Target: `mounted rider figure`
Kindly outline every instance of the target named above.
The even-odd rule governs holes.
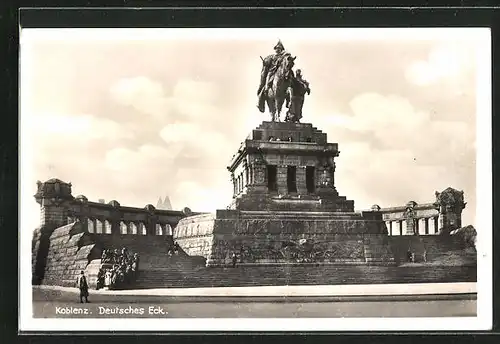
[[[272,83],[273,78],[279,66],[282,62],[282,59],[288,54],[285,49],[280,39],[277,44],[274,46],[275,54],[268,55],[265,59],[261,58],[263,63],[261,74],[260,83],[258,89],[257,94],[259,98],[258,103],[258,107],[261,113],[265,111],[265,106],[264,93],[268,90]]]

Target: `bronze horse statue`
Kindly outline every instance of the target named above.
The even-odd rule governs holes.
[[[259,94],[259,100],[258,107],[261,113],[265,111],[264,101],[267,104],[271,116],[271,120],[280,122],[280,114],[287,95],[287,91],[290,86],[293,75],[292,67],[293,68],[296,57],[292,57],[288,52],[277,61],[276,69],[274,73],[271,69],[274,61],[270,58],[262,59],[263,65],[268,71],[268,75],[266,79],[266,82]],[[269,73],[273,73],[270,76]]]

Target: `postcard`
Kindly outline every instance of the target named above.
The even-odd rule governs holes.
[[[492,327],[491,122],[491,38],[488,28],[446,28],[140,29],[88,29],[22,29],[20,33],[20,294],[20,331],[251,331],[474,330]]]

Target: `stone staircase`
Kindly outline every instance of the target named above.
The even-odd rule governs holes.
[[[212,287],[268,286],[291,285],[326,285],[359,284],[398,283],[471,282],[476,281],[476,266],[462,267],[441,267],[431,266],[399,267],[392,265],[381,266],[369,265],[335,265],[301,264],[301,265],[267,266],[259,265],[243,265],[235,267],[213,267],[181,270],[174,267],[168,269],[140,271],[136,285],[132,288],[179,288]]]
[[[179,266],[179,268],[187,269],[198,266],[204,266],[205,262],[203,257],[189,256],[181,250],[178,256],[170,257],[168,253],[173,243],[168,237],[162,236],[142,236],[120,235],[114,236],[96,235],[95,240],[98,245],[104,248],[121,250],[122,247],[126,247],[131,253],[138,253],[139,257],[139,268],[142,270],[156,270],[169,269],[173,266]]]

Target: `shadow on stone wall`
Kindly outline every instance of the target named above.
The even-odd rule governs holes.
[[[100,257],[102,251],[95,244],[91,236],[84,230],[79,222],[77,222],[55,229],[50,236],[43,279],[43,283],[50,285],[75,286],[77,278],[82,270],[85,270],[91,260]]]

